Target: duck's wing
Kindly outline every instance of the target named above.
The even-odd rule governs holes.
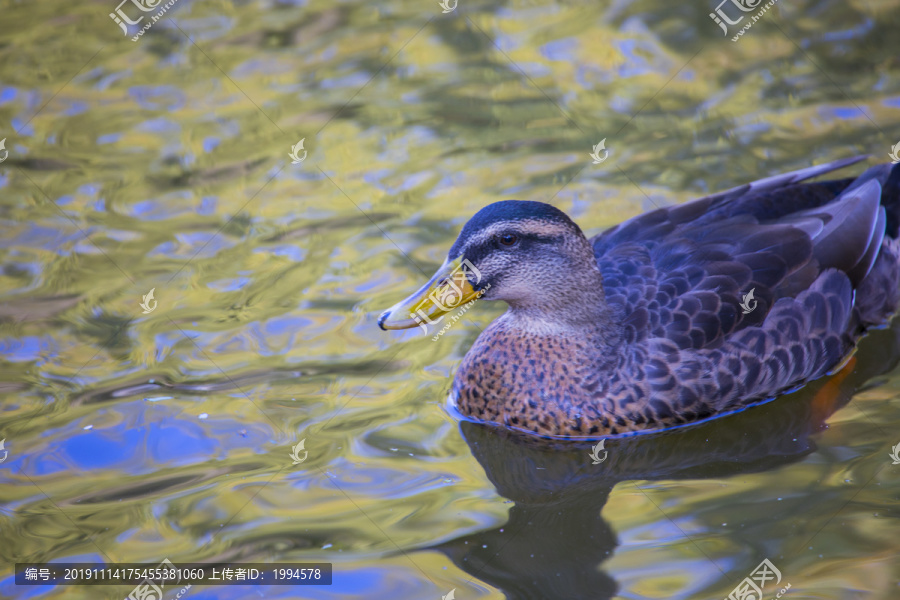
[[[844,272],[854,287],[867,275],[878,253],[885,230],[886,214],[881,204],[882,186],[890,174],[890,165],[874,167],[856,179],[806,184],[798,182],[859,161],[857,157],[766,179],[683,205],[661,209],[638,217],[597,236],[592,241],[609,303],[620,309],[628,342],[650,337],[668,338],[682,348],[710,348],[721,344],[725,336],[749,326],[760,325],[777,299],[795,296],[810,287],[823,270],[831,268]],[[741,303],[751,290],[756,303]]]

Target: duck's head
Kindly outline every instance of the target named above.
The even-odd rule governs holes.
[[[596,309],[596,293],[602,298],[602,284],[591,246],[580,229],[566,214],[552,206],[541,202],[508,200],[494,203],[480,210],[464,227],[437,273],[420,289],[382,314],[377,322],[383,330],[411,328],[431,321],[477,298],[506,301],[513,311],[535,314],[548,320],[577,318]]]

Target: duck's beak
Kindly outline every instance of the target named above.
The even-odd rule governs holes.
[[[468,260],[458,259],[445,261],[429,282],[410,296],[389,309],[379,317],[378,324],[383,330],[397,330],[432,324],[443,315],[468,302],[479,297],[482,292],[475,290],[468,275],[475,275],[477,284],[481,278],[480,272]]]

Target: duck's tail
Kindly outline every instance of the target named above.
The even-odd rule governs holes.
[[[896,239],[900,238],[900,162],[892,165],[885,165],[891,167],[889,176],[883,186],[881,203],[885,207],[886,215],[886,235],[891,238]]]
[[[882,324],[891,314],[895,312],[900,301],[900,163],[878,165],[864,172],[857,181],[867,178],[858,185],[856,180],[848,189],[872,186],[877,182],[881,189],[878,210],[878,217],[869,246],[859,266],[868,262],[864,277],[857,287],[856,304],[860,321],[866,327]]]

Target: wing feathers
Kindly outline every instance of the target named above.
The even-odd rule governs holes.
[[[813,254],[823,268],[835,268],[849,273],[863,258],[870,243],[879,214],[881,187],[877,181],[871,180],[862,186],[850,192],[846,192],[836,201],[817,210],[816,216],[821,215],[825,225],[820,234],[813,238]]]
[[[870,272],[881,251],[887,219],[882,203],[882,185],[892,173],[888,165],[870,168],[858,178],[803,184],[797,182],[857,163],[865,157],[855,157],[764,179],[689,203],[647,213],[596,236],[592,241],[609,303],[620,306],[628,327],[629,342],[653,337],[663,338],[683,349],[717,348],[728,341],[728,337],[756,330],[779,311],[793,311],[790,319],[781,320],[785,330],[778,333],[794,339],[808,335],[804,331],[844,331],[854,305],[853,291]],[[841,345],[835,337],[835,348],[805,346],[806,354],[832,354]]]

